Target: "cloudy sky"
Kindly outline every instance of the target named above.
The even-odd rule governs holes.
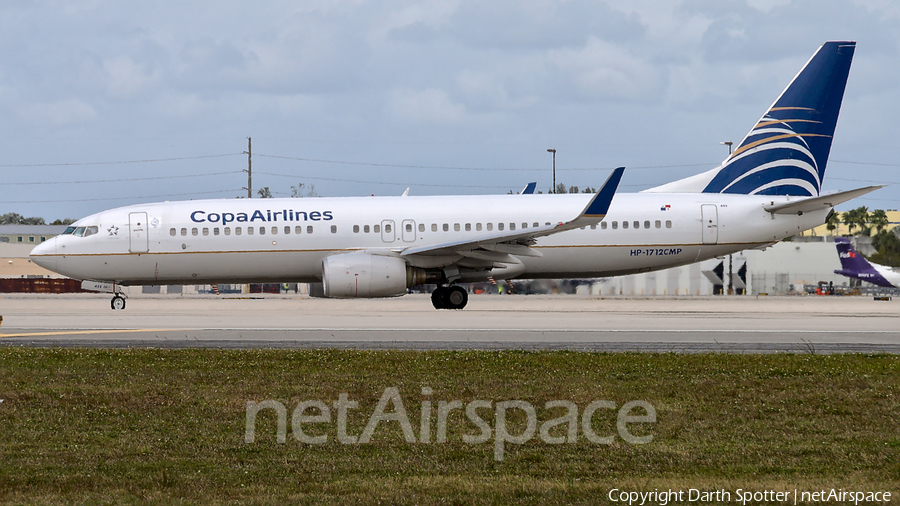
[[[825,180],[825,190],[849,189],[874,182],[899,183],[851,203],[886,209],[900,209],[900,159],[895,148],[900,121],[900,3],[890,0],[631,0],[627,2],[511,0],[407,1],[202,2],[118,2],[95,1],[0,3],[0,171],[0,211],[48,218],[79,217],[104,209],[142,202],[246,196],[247,137],[253,137],[253,190],[267,185],[276,196],[289,196],[293,184],[314,185],[319,196],[398,195],[408,186],[414,195],[505,193],[535,180],[545,192],[551,181],[550,147],[557,149],[557,180],[568,185],[600,185],[614,166],[625,165],[624,191],[637,191],[707,170],[728,154],[721,141],[739,141],[821,43],[827,40],[857,40],[858,45]]]

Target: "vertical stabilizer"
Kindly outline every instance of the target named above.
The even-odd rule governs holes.
[[[856,42],[844,41],[831,41],[822,45],[730,155],[719,167],[705,173],[661,186],[647,191],[652,192],[688,192],[812,196],[819,196]]]
[[[837,274],[866,281],[880,286],[889,287],[893,286],[883,275],[878,269],[854,249],[848,238],[835,238],[835,242],[842,269],[833,271]]]

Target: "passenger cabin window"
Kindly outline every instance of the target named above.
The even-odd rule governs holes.
[[[300,234],[302,233],[302,226],[295,226],[294,233],[299,235]]]
[[[309,225],[308,227],[307,225],[307,234],[312,234],[313,232],[313,226]]]
[[[392,229],[392,228],[391,224],[385,224],[384,227],[385,233],[391,233]]]
[[[444,232],[448,232],[449,230],[449,224],[445,223],[444,223],[442,228]]]
[[[364,225],[363,231],[365,232],[363,233],[369,233],[370,231],[370,226],[368,225]]]
[[[413,231],[413,227],[412,224],[408,223],[405,226],[405,231],[407,232],[411,232]]]
[[[671,220],[666,220],[666,228],[668,229],[672,228],[672,224]]]
[[[590,224],[590,228],[593,230],[596,230],[597,226],[596,224],[592,224],[591,226]]]
[[[335,225],[331,225],[330,229],[333,234],[337,233],[337,226]]]
[[[471,231],[471,225],[470,223],[466,223],[465,226],[465,231]]]
[[[499,231],[503,231],[504,229],[504,223],[500,222],[502,223],[498,223],[498,229]]]
[[[493,229],[493,224],[491,223],[487,223],[486,225],[487,231],[492,231]]]
[[[198,228],[192,228],[192,234],[193,236],[197,236],[199,233],[199,232]]]
[[[208,236],[209,234],[209,229],[208,227],[204,227],[202,230],[203,237],[204,236]]]
[[[170,236],[176,236],[177,232],[178,231],[174,228],[170,228]]]
[[[622,228],[624,229],[628,229],[629,227],[629,222],[625,221],[623,221],[622,224]]]
[[[256,230],[252,227],[248,227],[248,235],[254,235],[254,230]]]
[[[266,232],[265,227],[261,227],[263,226],[259,227],[259,235],[265,235]]]
[[[437,232],[438,230],[438,225],[435,223],[434,222],[431,226],[431,231],[433,232]]]
[[[476,231],[482,231],[482,224],[480,223],[476,223],[475,227]]]
[[[271,234],[273,235],[277,235],[278,231],[278,227],[276,226],[272,226],[271,229]]]
[[[377,225],[377,224],[373,226],[373,233],[380,233],[381,231],[380,225]]]
[[[614,230],[618,228],[618,223],[617,221],[613,221],[611,225]]]
[[[187,236],[187,228],[181,228],[181,236]]]
[[[236,227],[235,230],[235,235],[239,236],[242,235],[242,227]]]
[[[655,228],[659,229],[660,227],[661,229],[661,221],[659,220],[655,220]]]
[[[608,227],[607,221],[606,223],[605,221],[600,223],[600,228],[604,230],[606,230]]]
[[[425,225],[421,223],[418,226],[418,231],[421,232],[425,232]]]
[[[231,228],[229,227],[224,227],[224,235],[229,236],[231,235]]]
[[[354,225],[353,228],[353,232],[355,233],[359,233],[360,229],[361,228],[357,225]]]
[[[509,230],[516,230],[516,224],[514,223],[510,223]]]
[[[634,221],[633,224],[633,228],[638,229],[640,228],[640,222],[638,221]]]
[[[539,223],[538,222],[534,222],[532,226],[535,228],[539,227]]]
[[[287,226],[284,226],[284,233],[285,235],[289,235],[291,230],[289,225],[285,225]]]
[[[459,223],[455,223],[454,226],[454,231],[460,231],[460,225]]]
[[[528,224],[524,222],[521,224],[521,228],[524,229],[528,227]]]
[[[214,227],[213,230],[213,234],[214,236],[218,236],[220,233],[220,229],[218,227]]]
[[[650,222],[651,221],[648,220],[644,221],[644,227],[645,229],[649,229],[650,227]]]

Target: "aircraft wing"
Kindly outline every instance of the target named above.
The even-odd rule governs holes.
[[[497,255],[479,255],[478,250],[525,256],[541,256],[541,253],[528,247],[533,244],[536,238],[599,223],[605,217],[624,171],[624,167],[616,168],[604,184],[582,211],[570,221],[516,231],[496,232],[481,235],[463,240],[408,248],[401,252],[401,256],[422,255],[461,255],[488,260],[487,256],[496,261]]]
[[[885,185],[871,186],[862,188],[812,197],[790,202],[773,205],[763,206],[766,211],[777,214],[799,214],[830,208],[852,199],[884,187]]]

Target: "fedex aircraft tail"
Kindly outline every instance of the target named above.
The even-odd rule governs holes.
[[[885,276],[890,276],[890,273],[884,272],[884,268],[879,269],[880,265],[872,264],[854,249],[848,238],[835,238],[835,242],[842,269],[834,271],[835,273],[849,277],[866,281],[884,287],[890,287],[894,286]]]
[[[651,189],[646,192],[724,193],[770,195],[819,196],[856,42],[831,41],[821,46],[725,161],[713,170]]]

